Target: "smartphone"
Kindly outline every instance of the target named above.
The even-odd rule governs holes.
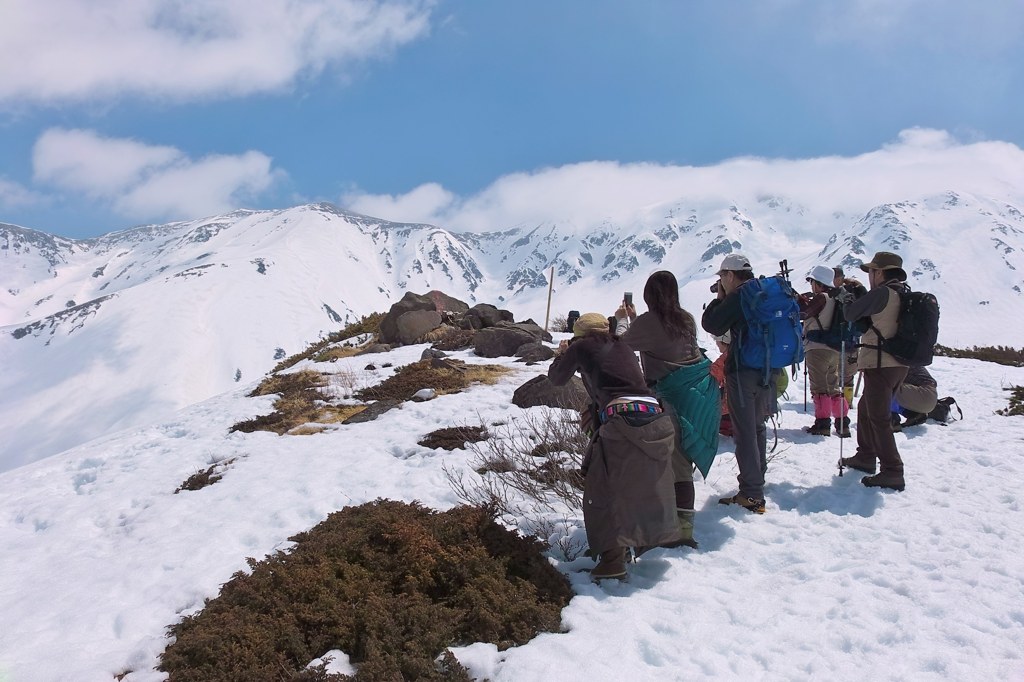
[[[624,303],[627,305],[632,305],[632,292],[624,292]]]

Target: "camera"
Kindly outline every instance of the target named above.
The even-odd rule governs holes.
[[[632,292],[624,292],[624,304],[628,306],[633,304],[633,296]]]
[[[719,289],[719,282],[717,281],[711,285],[710,288],[710,292],[715,293],[717,293]]]

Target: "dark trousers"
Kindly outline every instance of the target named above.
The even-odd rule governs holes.
[[[878,460],[881,472],[895,474],[902,476],[904,467],[895,440],[890,421],[890,409],[893,396],[907,374],[907,367],[894,367],[863,369],[864,390],[857,406],[857,458],[869,461]]]
[[[776,373],[771,374],[768,386],[762,386],[763,370],[740,369],[735,373],[726,375],[726,393],[732,425],[736,459],[739,470],[738,479],[740,496],[764,500],[764,475],[767,469],[766,452],[766,417],[773,412],[776,389]]]

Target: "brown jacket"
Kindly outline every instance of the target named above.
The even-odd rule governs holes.
[[[622,330],[623,320],[619,322],[619,335],[621,340],[640,353],[641,363],[647,384],[651,386],[683,365],[695,363],[701,359],[702,355],[696,339],[696,326],[691,326],[682,337],[672,337],[653,313],[647,312],[637,317],[626,329]]]
[[[666,414],[655,415],[621,413],[614,416],[601,426],[593,446],[584,489],[584,519],[590,550],[597,553],[619,547],[647,547],[674,542],[680,539],[675,509],[674,476],[672,460],[677,434],[671,418]],[[646,424],[634,426],[628,421],[635,418],[646,420]]]
[[[862,370],[883,367],[899,367],[905,366],[888,353],[879,351],[878,347],[880,342],[876,329],[880,332],[883,338],[891,338],[896,334],[900,307],[900,296],[891,286],[902,286],[898,280],[891,280],[883,286],[874,288],[867,294],[850,304],[846,309],[847,319],[851,321],[869,321],[871,326],[862,334],[858,356],[858,368]]]

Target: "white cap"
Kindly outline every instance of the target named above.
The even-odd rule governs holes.
[[[811,271],[809,275],[806,279],[808,281],[816,281],[827,287],[832,287],[835,275],[833,268],[822,265],[816,265]]]

